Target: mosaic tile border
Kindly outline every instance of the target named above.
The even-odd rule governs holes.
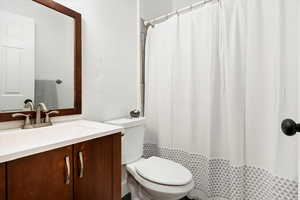
[[[276,176],[275,176],[267,170],[250,166],[239,166],[241,167],[232,166],[228,160],[218,159],[213,159],[209,160],[207,157],[200,155],[188,153],[180,150],[164,148],[161,148],[153,144],[144,144],[144,157],[157,156],[172,160],[181,164],[191,170],[195,181],[195,190],[199,191],[210,199],[244,200],[298,200],[298,183],[295,181]],[[199,196],[198,200],[202,200]]]

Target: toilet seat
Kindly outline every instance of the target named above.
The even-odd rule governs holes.
[[[188,183],[185,185],[175,185],[177,186],[171,185],[167,185],[156,183],[145,178],[140,175],[139,174],[136,170],[136,166],[139,165],[141,165],[141,163],[149,159],[140,159],[140,160],[134,163],[128,164],[127,167],[128,172],[133,176],[135,180],[145,188],[148,190],[155,191],[155,192],[172,194],[185,193],[193,189],[194,185],[193,179]]]
[[[139,175],[148,180],[152,182],[164,185],[175,186],[180,186],[185,185],[192,181],[192,176],[191,172],[180,164],[174,162],[169,160],[164,159],[157,157],[152,157],[150,158],[143,161],[145,162],[139,162],[139,163],[135,165],[136,171]]]

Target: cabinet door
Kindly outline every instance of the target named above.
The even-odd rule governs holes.
[[[7,187],[7,191],[8,200],[73,200],[73,182],[72,178],[73,168],[73,161],[72,146],[59,149],[12,161],[7,163],[7,178],[8,182]]]
[[[114,168],[114,165],[116,161],[114,149],[114,136],[109,136],[93,140],[75,145],[74,149],[75,181],[75,200],[114,200],[116,196],[119,200],[121,199],[120,194],[115,195],[115,188],[120,188],[113,185],[121,183],[115,183],[114,178],[121,175],[113,172],[120,169],[121,172],[121,162],[119,158],[120,156],[116,154],[118,164],[120,167]]]
[[[6,198],[5,191],[6,193],[5,182],[5,164],[0,164],[0,200],[5,200]]]

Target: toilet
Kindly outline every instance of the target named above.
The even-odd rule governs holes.
[[[124,118],[106,122],[107,123],[123,127],[125,129],[123,138],[122,139],[122,163],[125,167],[127,176],[127,184],[133,200],[178,200],[186,196],[194,187],[194,183],[192,175],[190,171],[182,165],[175,162],[157,157],[151,157],[147,159],[142,158],[145,129],[145,118],[131,118],[133,119]]]

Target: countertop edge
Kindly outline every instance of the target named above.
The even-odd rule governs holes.
[[[84,137],[76,138],[60,142],[47,145],[22,151],[21,151],[14,153],[1,156],[0,157],[0,164],[3,163],[11,161],[30,156],[49,151],[61,148],[72,145],[91,140],[107,136],[112,135],[123,132],[125,130],[122,128],[118,128],[120,129],[116,129],[108,131],[98,133],[85,136]]]

